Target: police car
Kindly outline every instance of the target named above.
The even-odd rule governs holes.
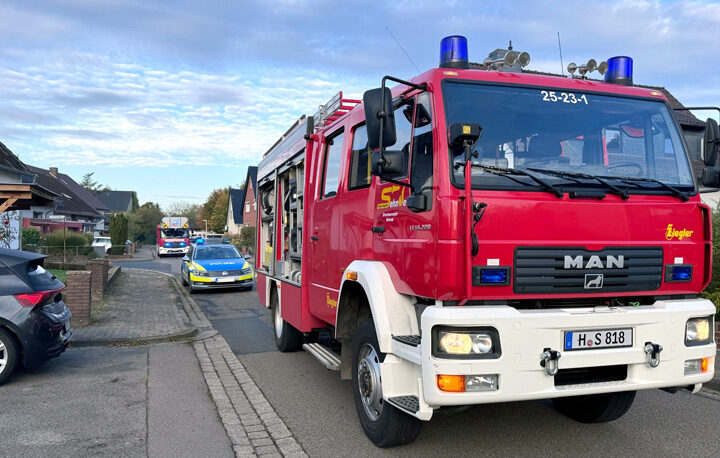
[[[252,289],[254,275],[251,267],[247,261],[234,246],[227,244],[218,244],[206,245],[199,239],[196,244],[192,245],[182,261],[181,270],[181,278],[183,285],[186,285],[191,293],[201,289],[222,288],[238,288],[248,290]]]

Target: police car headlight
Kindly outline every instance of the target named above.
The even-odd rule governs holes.
[[[192,269],[194,270],[191,270],[192,274],[198,276],[207,276],[207,272],[205,271],[201,271],[196,269]]]
[[[248,274],[252,272],[252,269],[250,267],[246,267],[241,270],[242,274]]]
[[[500,356],[499,347],[499,338],[496,330],[492,328],[485,328],[483,329],[437,329],[434,333],[434,341],[433,352],[435,356],[444,357],[496,358]]]
[[[707,344],[712,341],[710,330],[712,327],[712,316],[707,317],[693,318],[687,321],[686,326],[686,333],[685,342],[686,346],[690,346]]]

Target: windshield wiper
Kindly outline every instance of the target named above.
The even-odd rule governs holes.
[[[672,195],[679,198],[683,201],[688,201],[689,199],[688,193],[678,190],[678,189],[659,180],[651,178],[637,177],[627,177],[605,176],[600,176],[600,178],[612,179],[620,181],[631,182],[645,182],[657,184],[663,188],[671,192]]]
[[[613,193],[620,196],[621,198],[625,200],[629,199],[629,194],[627,190],[621,189],[605,180],[601,177],[589,174],[576,172],[558,171],[535,168],[527,168],[530,170],[560,177],[566,177],[583,178],[597,181],[609,189]]]
[[[521,169],[514,169],[478,164],[471,164],[472,167],[478,168],[493,174],[503,176],[514,175],[527,176],[541,186],[547,191],[552,193],[561,199],[564,194],[562,190],[554,186],[536,175]],[[464,163],[456,163],[455,168],[459,169],[465,165]]]

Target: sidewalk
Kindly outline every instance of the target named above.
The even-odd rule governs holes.
[[[171,278],[160,273],[150,271],[124,268],[120,273],[103,302],[92,310],[91,325],[75,328],[75,335],[71,343],[72,347],[101,345],[138,344],[145,344],[184,339],[194,336],[197,332],[197,327],[186,311],[182,297]]]

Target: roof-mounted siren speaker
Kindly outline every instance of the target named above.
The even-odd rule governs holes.
[[[631,57],[623,56],[617,56],[610,58],[607,62],[608,67],[603,79],[607,83],[619,84],[629,86],[633,85],[633,60]]]
[[[443,38],[440,45],[440,60],[439,67],[443,68],[469,69],[469,65],[467,43],[467,39],[463,36],[456,35]]]

